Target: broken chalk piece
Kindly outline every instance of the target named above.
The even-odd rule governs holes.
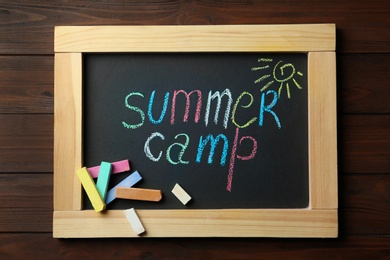
[[[114,187],[108,191],[105,202],[108,204],[112,202],[115,198],[115,191],[116,187],[131,187],[135,184],[142,179],[142,178],[138,172],[139,171],[135,171],[127,177]]]
[[[86,167],[84,167],[76,171],[78,177],[88,196],[96,212],[99,212],[105,209],[105,204],[100,195],[95,185],[94,181],[90,175]]]
[[[111,167],[112,169],[111,163],[106,162],[102,161],[100,167],[99,174],[96,185],[98,191],[100,195],[103,200],[104,201],[106,197],[107,191],[111,173]]]
[[[117,187],[116,190],[116,198],[127,199],[136,200],[159,202],[162,198],[162,194],[161,190],[149,189],[135,188]]]
[[[112,174],[120,173],[122,172],[129,171],[130,169],[130,165],[129,160],[121,160],[123,161],[119,161],[111,163],[112,165],[111,175]],[[89,172],[93,178],[97,178],[99,174],[100,168],[100,166],[89,167],[88,170]]]
[[[173,189],[172,192],[185,206],[191,199],[191,198],[187,192],[178,184],[176,184]]]
[[[132,228],[137,235],[139,235],[144,232],[145,232],[145,230],[143,226],[134,209],[135,208],[130,208],[132,209],[124,210],[124,213],[126,217]]]

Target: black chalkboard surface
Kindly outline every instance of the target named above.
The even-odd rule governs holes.
[[[83,61],[83,143],[84,164],[88,167],[99,165],[101,161],[115,161],[129,159],[131,163],[131,172],[137,170],[143,178],[135,187],[163,190],[163,200],[157,203],[123,200],[118,199],[108,205],[107,209],[123,209],[131,207],[142,209],[182,209],[184,205],[170,192],[177,182],[192,196],[192,201],[184,207],[198,209],[248,208],[307,208],[309,201],[308,161],[308,124],[307,55],[303,53],[174,53],[121,53],[117,54],[83,54]],[[129,173],[112,175],[110,182],[111,187],[126,177]],[[91,209],[88,197],[84,195],[84,209]]]

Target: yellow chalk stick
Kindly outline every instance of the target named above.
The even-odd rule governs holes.
[[[99,193],[93,180],[86,167],[83,167],[76,172],[79,179],[82,184],[96,212],[99,212],[105,209],[106,206]]]

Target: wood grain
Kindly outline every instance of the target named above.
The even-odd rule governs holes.
[[[0,113],[53,113],[53,82],[54,78],[53,67],[54,66],[52,57],[48,56],[20,56],[16,58],[13,56],[0,56]]]
[[[52,212],[49,210],[43,210],[39,208],[2,208],[0,212],[0,221],[1,225],[0,228],[0,232],[52,232],[52,226],[51,222],[52,218]]]
[[[0,208],[41,208],[47,211],[51,211],[53,208],[53,173],[2,173],[0,176],[0,193],[1,201]],[[30,216],[26,215],[27,219]]]
[[[61,53],[55,55],[55,104],[54,108],[55,112],[54,131],[54,171],[56,174],[54,176],[54,210],[76,210],[81,209],[82,205],[81,196],[81,187],[80,182],[74,173],[82,167],[82,107],[82,58],[80,53],[75,53],[65,54]],[[69,196],[62,196],[65,194]]]
[[[292,237],[333,238],[338,236],[337,209],[323,209],[319,210],[303,209],[239,209],[193,210],[137,210],[137,214],[147,232],[143,237],[242,237]],[[99,214],[92,210],[85,210],[81,211],[54,211],[53,222],[53,238],[68,238],[133,237],[138,236],[131,229],[124,215],[122,210],[110,210]]]
[[[350,235],[368,235],[373,234],[386,236],[390,227],[389,217],[390,215],[390,178],[389,174],[371,174],[370,176],[364,175],[343,176],[340,187],[341,195],[340,199],[341,203],[340,207],[343,209],[340,214],[340,220],[341,232]]]
[[[0,172],[53,172],[53,114],[38,115],[14,114],[0,114],[0,130]]]
[[[340,125],[339,141],[340,158],[341,162],[340,164],[342,172],[357,173],[383,173],[390,174],[390,114],[384,114],[375,115],[367,114],[363,115],[351,115],[345,116],[340,119],[341,127]]]
[[[7,259],[24,259],[33,256],[39,258],[45,257],[51,259],[64,259],[93,258],[97,256],[106,259],[110,259],[119,257],[134,259],[185,259],[189,256],[196,258],[222,259],[323,259],[328,257],[335,259],[384,259],[390,255],[390,239],[383,237],[367,237],[361,236],[342,239],[327,240],[317,239],[312,240],[306,239],[293,240],[289,239],[255,239],[235,238],[229,239],[209,238],[187,239],[180,238],[176,239],[86,239],[53,239],[50,234],[41,233],[27,234],[18,234],[0,234],[0,257]]]
[[[390,97],[390,81],[388,81],[390,64],[390,54],[377,54],[361,55],[358,54],[354,55],[337,55],[337,72],[338,80],[337,84],[338,88],[338,108],[340,112],[345,113],[390,113],[390,102],[383,101],[384,97]]]
[[[214,1],[189,2],[175,1],[156,1],[152,3],[122,2],[105,2],[92,4],[88,1],[80,1],[67,5],[62,5],[60,1],[34,1],[34,6],[26,1],[2,1],[2,16],[4,20],[4,26],[0,28],[0,36],[2,40],[0,47],[0,53],[7,54],[53,54],[53,41],[54,25],[142,25],[225,24],[274,24],[297,23],[336,23],[338,30],[338,50],[344,53],[377,53],[390,52],[390,38],[388,31],[390,20],[390,6],[385,2],[379,1],[368,4],[357,4],[353,1],[329,3],[318,1],[309,8],[306,2],[301,0],[288,5],[284,1],[232,2],[221,4]]]
[[[335,24],[293,24],[291,25],[243,25],[185,26],[59,26],[55,28],[55,53],[100,52],[196,52],[278,52],[282,51],[295,52],[322,51],[335,51]]]
[[[320,0],[287,2],[279,0],[241,1],[161,1],[94,1],[82,0],[67,2],[59,1],[2,0],[0,6],[0,154],[0,194],[2,203],[0,207],[0,253],[1,259],[115,258],[169,258],[184,259],[190,256],[195,258],[254,259],[272,258],[284,259],[385,259],[390,257],[390,215],[389,192],[390,188],[389,145],[389,116],[390,112],[388,70],[390,63],[390,7],[387,1],[378,0],[370,1],[359,0],[331,1]],[[291,23],[337,23],[337,70],[339,191],[340,239],[243,239],[239,238],[221,239],[215,238],[181,239],[53,239],[51,231],[52,203],[52,191],[53,111],[54,26],[61,25],[172,25],[209,24],[286,24]]]
[[[311,52],[308,56],[308,128],[309,154],[310,206],[314,209],[337,209],[338,200],[337,187],[337,147],[336,94],[336,61],[334,52]]]

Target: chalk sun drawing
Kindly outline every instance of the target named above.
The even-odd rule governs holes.
[[[254,81],[255,84],[260,84],[265,83],[260,90],[262,92],[269,88],[274,82],[279,83],[278,90],[278,96],[280,99],[281,92],[284,87],[286,88],[287,96],[290,100],[291,96],[290,89],[290,84],[294,84],[298,89],[303,89],[295,78],[296,75],[303,77],[303,73],[296,70],[293,64],[289,63],[285,63],[279,60],[273,68],[271,73],[263,75],[259,78]],[[274,59],[264,58],[259,58],[258,62],[262,63],[262,66],[256,67],[252,67],[251,70],[254,71],[265,70],[270,69],[270,64],[266,63],[272,63]]]

